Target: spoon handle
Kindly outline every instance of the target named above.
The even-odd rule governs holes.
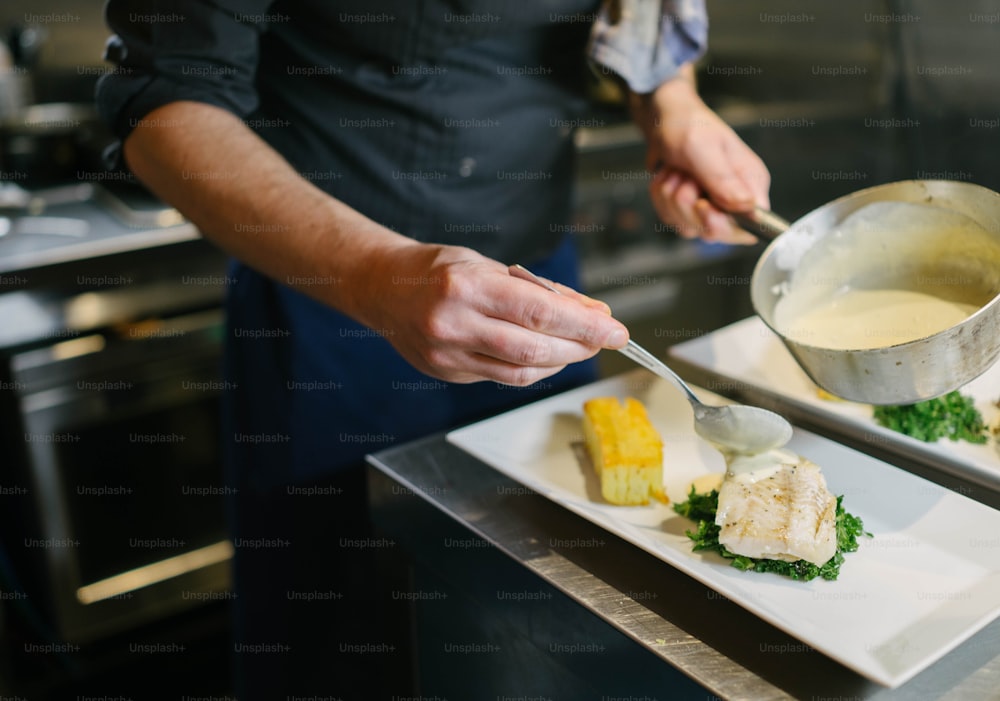
[[[703,403],[700,400],[683,380],[668,366],[644,348],[630,339],[626,346],[617,350],[625,356],[659,376],[667,380],[685,394],[695,408]]]
[[[508,267],[508,271],[511,276],[533,283],[546,289],[556,294],[561,294],[558,289],[520,264],[513,264]]]
[[[676,373],[651,353],[635,342],[630,339],[625,347],[618,349],[620,353],[659,376],[669,381],[684,393],[695,406],[700,405],[701,401]],[[560,294],[558,290],[547,282],[519,264],[509,265],[509,273],[513,276],[536,284],[556,294]]]
[[[790,228],[790,223],[775,213],[756,206],[752,213],[729,213],[739,226],[765,240],[772,240]]]

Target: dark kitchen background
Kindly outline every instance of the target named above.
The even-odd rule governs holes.
[[[5,0],[0,11],[0,208],[0,525],[0,698],[76,698],[76,694],[143,695],[143,690],[202,696],[228,694],[228,562],[233,550],[223,529],[223,484],[216,445],[224,259],[170,208],[157,202],[121,173],[105,170],[100,156],[109,139],[92,112],[93,84],[107,68],[100,58],[107,35],[98,0]],[[994,2],[880,2],[852,0],[837,3],[711,0],[711,49],[698,69],[702,93],[771,167],[773,209],[791,220],[844,193],[897,179],[958,179],[1000,190],[1000,96],[993,73],[1000,57],[1000,19]],[[593,114],[578,136],[580,154],[574,230],[582,250],[585,291],[608,301],[639,342],[656,352],[751,314],[747,284],[760,247],[736,248],[681,240],[656,220],[647,201],[643,145],[608,86],[595,85]],[[604,374],[625,370],[628,362],[611,353],[601,359]]]

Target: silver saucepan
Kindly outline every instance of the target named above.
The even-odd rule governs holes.
[[[951,181],[901,181],[861,190],[824,205],[789,225],[771,213],[762,211],[736,219],[754,233],[773,239],[759,259],[751,280],[752,305],[760,318],[779,336],[800,366],[818,386],[841,398],[873,404],[906,404],[936,397],[963,386],[993,365],[1000,356],[1000,194],[978,185]],[[847,314],[840,322],[822,327],[834,335],[809,334],[795,320],[851,290],[882,300],[885,289],[902,294],[923,293],[965,309],[967,313],[937,331],[901,341],[894,327],[919,328],[913,306],[881,315],[879,323],[853,322],[872,310],[861,304],[858,318]]]

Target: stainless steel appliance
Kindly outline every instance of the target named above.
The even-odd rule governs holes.
[[[90,641],[205,602],[226,597],[232,547],[225,534],[222,473],[218,450],[222,314],[219,304],[224,283],[221,257],[203,245],[195,254],[161,252],[147,264],[120,257],[105,263],[79,263],[56,278],[63,284],[0,293],[0,313],[7,326],[0,334],[4,465],[0,472],[4,495],[0,541],[8,557],[0,575],[24,588],[25,604],[35,608],[55,639],[76,643]],[[46,276],[27,272],[4,278],[28,281]]]

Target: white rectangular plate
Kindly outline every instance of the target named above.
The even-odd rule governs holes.
[[[775,396],[781,401],[792,405],[829,427],[880,445],[939,469],[943,469],[1000,490],[1000,445],[993,436],[985,445],[942,439],[934,443],[923,442],[879,425],[872,419],[872,405],[845,401],[821,400],[814,384],[799,366],[780,340],[758,317],[753,316],[701,337],[671,347],[669,353],[709,372],[719,380],[718,388],[737,385],[755,388]],[[1000,397],[1000,362],[959,390],[972,397],[989,427],[1000,425],[1000,410],[996,404]]]
[[[633,396],[645,403],[651,420],[664,440],[664,485],[673,503],[683,501],[692,479],[725,469],[721,456],[694,434],[690,407],[677,390],[642,369],[564,393],[452,432],[448,440],[508,476],[683,571],[782,630],[877,683],[894,688],[903,683],[968,638],[1000,614],[1000,512],[861,453],[808,432],[797,430],[788,447],[822,466],[831,491],[844,497],[845,509],[861,517],[874,538],[863,538],[859,551],[846,556],[839,580],[798,582],[777,575],[738,571],[716,554],[694,553],[684,532],[693,525],[664,504],[636,507],[612,506],[601,499],[598,480],[586,460],[582,458],[582,402],[597,396]],[[699,392],[711,401],[724,401],[708,392]]]

